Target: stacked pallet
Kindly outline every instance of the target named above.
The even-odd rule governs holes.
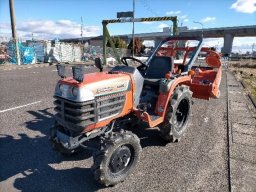
[[[9,62],[12,63],[17,63],[16,58],[16,50],[15,45],[13,41],[9,41],[7,44],[7,55],[9,55],[10,59],[9,57]]]
[[[77,62],[81,61],[82,54],[81,49],[79,45],[72,44],[60,42],[56,42],[54,46],[50,47],[52,48],[47,50],[48,58],[49,58],[48,62]]]
[[[41,63],[45,62],[46,51],[45,47],[46,49],[46,42],[44,41],[30,41],[32,42],[28,42],[28,46],[30,47],[34,47],[33,48],[35,52],[35,58],[37,63]]]
[[[74,46],[73,49],[73,61],[76,62],[80,62],[82,57],[82,52],[81,47],[77,45],[78,46]]]

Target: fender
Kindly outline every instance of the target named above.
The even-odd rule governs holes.
[[[161,88],[160,88],[160,95],[158,97],[157,105],[155,111],[155,113],[159,115],[160,117],[164,117],[165,115],[166,109],[171,96],[173,95],[175,88],[179,85],[183,84],[183,83],[191,81],[191,76],[189,75],[190,76],[185,76],[179,77],[175,79],[174,79],[167,84],[168,85],[164,87],[168,88],[165,91],[164,88]]]
[[[215,81],[213,83],[213,87],[211,91],[211,97],[215,98],[219,98],[219,94],[220,96],[219,91],[220,93],[219,89],[219,86],[221,82],[222,73],[222,69],[223,68],[219,67],[216,77]]]
[[[137,117],[143,121],[148,123],[149,125],[149,127],[154,127],[158,125],[164,121],[165,113],[169,101],[171,96],[172,96],[174,91],[177,86],[182,84],[186,82],[190,82],[191,80],[191,75],[187,76],[184,76],[176,78],[168,82],[168,80],[166,80],[167,84],[161,87],[160,88],[160,93],[158,97],[157,106],[156,104],[155,114],[156,114],[160,117],[156,119],[155,120],[151,119],[150,115],[146,112],[140,111],[139,109],[135,108],[134,107],[134,111]]]

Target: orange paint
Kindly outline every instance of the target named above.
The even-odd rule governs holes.
[[[183,76],[178,75],[182,72],[178,64],[175,64],[173,72],[167,73],[165,77],[167,80],[171,79],[176,74],[176,77],[173,81],[168,92],[158,94],[157,103],[155,109],[155,114],[159,116],[157,119],[152,120],[150,115],[146,112],[141,111],[134,106],[134,97],[136,85],[131,74],[121,72],[112,74],[105,72],[100,72],[85,74],[83,83],[76,82],[73,78],[66,78],[58,82],[61,83],[81,88],[84,87],[92,90],[95,95],[100,94],[101,88],[103,89],[102,94],[109,94],[120,91],[122,87],[124,87],[129,84],[129,90],[128,88],[124,91],[125,95],[125,101],[123,109],[120,114],[110,118],[85,127],[84,132],[88,132],[98,128],[104,127],[110,124],[113,120],[127,115],[133,112],[138,118],[148,123],[150,127],[154,127],[163,122],[168,105],[176,87],[180,85],[187,85],[193,93],[193,97],[202,99],[217,98],[219,95],[219,89],[222,73],[220,55],[216,52],[204,47],[200,50],[207,53],[205,60],[209,67],[199,67],[190,69],[187,75]],[[156,55],[170,56],[171,57],[175,56],[177,51],[185,51],[183,61],[179,64],[185,66],[190,52],[195,50],[195,47],[176,48],[174,47],[161,47]],[[98,88],[95,92],[95,87]],[[109,88],[109,90],[105,88]]]

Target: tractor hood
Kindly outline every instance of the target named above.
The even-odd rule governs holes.
[[[96,73],[85,74],[83,82],[79,83],[71,77],[70,77],[60,80],[56,86],[54,96],[61,97],[65,99],[66,99],[77,102],[83,102],[95,99],[95,97],[106,95],[114,93],[117,93],[126,91],[130,89],[130,82],[131,78],[130,75],[121,73],[96,72]]]

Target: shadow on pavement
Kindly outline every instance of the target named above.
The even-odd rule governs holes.
[[[140,138],[140,143],[142,148],[144,148],[152,146],[163,146],[163,147],[167,145],[168,143],[163,140],[160,136],[159,134],[159,130],[156,128],[148,128],[147,124],[146,123],[142,123],[142,124],[136,126],[132,128],[128,128],[127,130],[131,131],[135,134]]]
[[[14,183],[15,188],[22,191],[64,191],[62,190],[71,191],[95,191],[103,187],[94,181],[93,174],[89,168],[72,167],[68,169],[64,167],[58,170],[50,166],[53,164],[58,164],[64,161],[80,161],[86,159],[91,158],[91,153],[83,149],[79,154],[69,157],[64,157],[57,152],[52,150],[48,141],[48,130],[53,125],[54,121],[53,115],[49,112],[51,108],[47,108],[43,110],[33,111],[28,111],[28,113],[35,117],[32,121],[25,122],[25,127],[33,131],[32,134],[37,136],[30,137],[26,134],[19,134],[19,138],[15,138],[10,135],[0,135],[0,154],[1,152],[0,160],[1,164],[0,181],[4,181],[13,176],[19,174]],[[142,125],[129,129],[141,138],[141,147],[156,146],[165,146],[166,144],[159,136],[159,131],[156,129],[147,129],[145,125]]]
[[[50,127],[54,124],[54,116],[53,114],[49,112],[52,108],[47,108],[43,110],[33,111],[27,111],[28,113],[34,117],[34,119],[28,122],[25,122],[25,124],[26,128],[27,128],[34,131],[39,131],[43,134],[47,136],[48,135],[48,131]]]
[[[54,169],[50,164],[58,164],[65,161],[78,161],[88,159],[92,155],[86,151],[83,151],[79,154],[69,157],[64,157],[51,149],[48,139],[47,133],[49,128],[53,123],[54,121],[51,113],[49,113],[49,108],[44,110],[34,111],[27,111],[36,118],[33,120],[25,123],[26,127],[36,132],[32,132],[37,136],[31,137],[23,133],[18,135],[19,137],[15,138],[10,135],[0,135],[0,160],[1,164],[0,173],[0,182],[8,179],[14,176],[19,177],[15,179],[14,184],[15,188],[22,191],[64,191],[62,190],[71,191],[95,191],[102,187],[94,181],[93,176],[89,168],[74,167],[67,169],[64,167],[59,170]],[[43,134],[36,135],[37,130]]]

